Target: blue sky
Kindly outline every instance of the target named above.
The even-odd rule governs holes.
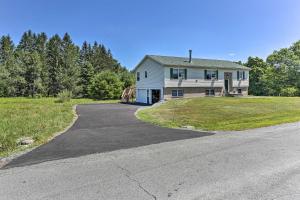
[[[248,56],[258,56],[264,58],[276,49],[288,46],[300,38],[300,0],[294,0],[205,0],[97,0],[48,0],[0,0],[0,35],[9,34],[15,42],[19,40],[23,32],[29,29],[35,32],[46,32],[48,36],[57,33],[61,35],[66,32],[70,33],[74,42],[80,46],[84,40],[91,42],[96,40],[110,48],[113,54],[122,65],[132,69],[145,54],[152,54],[182,56],[188,56],[188,49],[193,49],[193,57],[238,60],[245,61]]]

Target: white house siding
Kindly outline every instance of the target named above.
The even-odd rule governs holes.
[[[187,78],[188,79],[179,81],[180,80],[171,80],[170,77],[170,69],[171,67],[165,67],[165,87],[223,87],[224,85],[224,73],[227,72],[231,72],[232,74],[232,86],[233,88],[238,87],[240,88],[249,86],[249,79],[245,80],[237,80],[237,70],[231,70],[219,69],[218,72],[218,80],[205,80],[204,78],[205,68],[187,68]],[[249,77],[249,71],[245,71],[246,78],[247,77]]]
[[[249,71],[245,70],[239,70],[240,71],[245,71],[245,74],[246,80],[238,80],[237,77],[237,72],[238,70],[227,70],[221,69],[223,70],[219,70],[219,79],[220,77],[220,72],[222,75],[222,79],[224,79],[224,72],[228,72],[232,73],[232,87],[249,87]]]
[[[174,80],[170,79],[170,67],[165,67],[165,87],[223,87],[224,83],[222,80],[214,80],[216,81],[206,80],[204,78],[204,69],[191,68],[187,68],[187,78],[188,79],[179,81],[178,79]],[[172,67],[175,68],[177,67]]]
[[[179,88],[183,90],[184,96],[182,96],[186,98],[193,97],[202,97],[206,96],[206,90],[209,88],[201,87],[186,87],[182,88]],[[175,97],[172,97],[172,90],[174,90],[178,89],[178,87],[172,88],[173,87],[169,87],[164,89],[164,99],[170,99]],[[214,88],[215,94],[215,96],[222,96],[223,92],[223,88],[221,87],[216,87]]]
[[[164,68],[158,63],[149,58],[147,58],[142,62],[138,68],[137,68],[135,73],[139,72],[140,74],[140,80],[136,82],[136,90],[137,102],[143,103],[147,103],[147,97],[145,98],[144,96],[146,91],[146,95],[148,89],[149,99],[149,103],[153,103],[151,101],[151,90],[160,90],[161,94],[160,96],[162,100],[163,98],[164,77]],[[147,78],[145,78],[145,71],[147,71]]]

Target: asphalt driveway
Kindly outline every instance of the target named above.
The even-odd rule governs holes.
[[[10,162],[5,168],[29,165],[35,164],[47,161],[80,156],[91,154],[130,148],[147,145],[199,137],[211,135],[213,133],[204,133],[185,130],[179,130],[159,127],[151,124],[145,123],[137,119],[134,114],[139,107],[140,106],[123,104],[89,104],[85,105],[80,105],[77,107],[78,119],[72,127],[66,132],[58,136],[48,143],[37,148],[32,151],[17,158]]]

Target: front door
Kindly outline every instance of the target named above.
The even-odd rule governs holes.
[[[160,101],[160,90],[151,90],[152,92],[152,98],[151,101],[152,99],[152,104],[156,103]]]
[[[224,72],[224,85],[225,95],[229,94],[231,90],[232,84],[232,73],[230,72]]]
[[[225,94],[228,94],[229,90],[229,80],[227,79],[225,79]]]

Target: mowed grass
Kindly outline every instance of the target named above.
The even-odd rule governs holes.
[[[218,98],[210,97],[205,98],[201,98],[183,99],[171,100],[159,106],[139,111],[137,116],[142,120],[166,127],[180,127],[188,125],[193,126],[198,129],[211,131],[214,130],[221,130],[225,131],[234,130],[242,130],[262,127],[275,125],[285,123],[300,121],[300,98],[296,97],[276,97],[254,98],[242,98],[222,97]]]
[[[73,106],[77,104],[90,103],[114,103],[118,102],[117,100],[101,101],[97,101],[89,99],[73,99],[69,102],[65,103],[55,103],[56,98],[43,98],[39,99],[23,98],[0,98],[0,157],[6,156],[15,151],[25,148],[19,145],[15,142],[20,138],[25,137],[32,137],[35,142],[31,147],[44,143],[56,133],[65,129],[72,121],[74,117]]]

